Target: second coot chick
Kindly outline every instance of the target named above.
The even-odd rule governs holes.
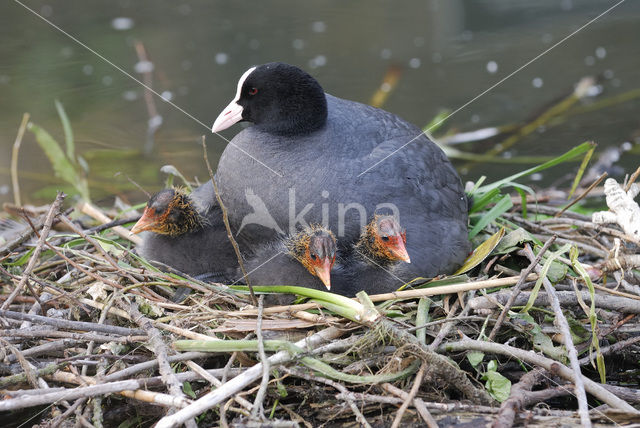
[[[165,189],[153,195],[149,200],[142,216],[132,229],[132,233],[148,232],[143,235],[143,243],[139,248],[139,254],[151,261],[156,261],[189,275],[211,282],[224,282],[233,280],[238,264],[235,253],[227,237],[220,208],[216,201],[212,183],[208,182],[197,189],[190,195],[179,189]]]
[[[324,291],[331,290],[330,274],[335,262],[337,250],[336,240],[332,232],[320,226],[311,226],[292,236],[277,239],[258,248],[250,258],[249,256],[244,263],[251,285],[290,285],[311,288]],[[242,273],[238,273],[238,277],[242,278]]]
[[[411,261],[406,248],[406,231],[402,229],[398,221],[394,216],[386,215],[377,215],[366,227],[356,243],[350,256],[346,261],[342,271],[337,271],[334,277],[334,292],[351,297],[361,290],[365,291],[369,294],[377,294],[395,291],[413,276],[408,269],[408,265]]]

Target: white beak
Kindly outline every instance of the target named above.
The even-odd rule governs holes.
[[[237,104],[235,99],[229,104],[217,118],[214,123],[212,127],[212,132],[216,133],[228,128],[234,124],[242,120],[243,107]]]
[[[246,79],[257,67],[253,67],[244,72],[243,74],[238,82],[236,96],[217,118],[212,127],[212,132],[216,133],[228,128],[242,119],[243,107],[236,103],[241,97],[241,90]]]

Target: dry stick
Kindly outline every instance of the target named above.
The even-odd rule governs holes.
[[[554,216],[554,218],[561,216],[565,211],[578,202],[584,198],[594,188],[608,176],[607,172],[605,172],[597,178],[583,193],[571,202],[564,207],[558,212]]]
[[[519,382],[512,386],[510,393],[509,398],[503,402],[500,408],[500,412],[496,420],[492,423],[492,428],[509,428],[513,426],[515,418],[519,410],[523,408],[526,392],[531,391],[533,387],[541,381],[543,377],[548,377],[545,373],[545,369],[537,368],[520,377]]]
[[[152,69],[147,69],[142,72],[143,81],[145,86],[144,93],[144,98],[149,118],[147,125],[147,140],[144,147],[144,153],[148,155],[153,150],[154,142],[154,136],[158,129],[162,123],[162,118],[156,107],[153,93],[149,90],[153,85]],[[141,41],[135,41],[134,45],[136,50],[139,62],[149,62],[144,46]]]
[[[184,363],[197,374],[210,383],[217,387],[221,386],[223,384],[221,381],[204,369],[197,364],[190,360],[189,360]],[[237,395],[233,398],[237,403],[246,409],[251,411],[253,404],[241,396]]]
[[[365,427],[372,428],[365,417],[360,411],[353,400],[349,397],[349,390],[341,384],[330,379],[325,378],[312,375],[306,374],[300,370],[284,367],[283,371],[297,377],[299,377],[309,381],[313,381],[323,383],[336,389],[340,392],[356,417],[356,420],[360,422]]]
[[[22,292],[23,289],[28,280],[30,275],[38,260],[44,244],[45,243],[55,216],[59,213],[60,207],[65,196],[62,192],[58,192],[58,193],[48,212],[41,232],[35,248],[18,284],[2,305],[0,309],[7,309],[11,304],[17,295]]]
[[[470,290],[467,303],[460,314],[455,318],[459,320],[456,322],[447,323],[442,327],[433,341],[428,348],[433,351],[444,339],[455,325],[460,322],[460,318],[464,318],[468,313],[470,311],[471,307],[469,303],[475,294],[475,290]],[[462,304],[462,300],[459,299],[460,304]]]
[[[488,341],[494,341],[495,337],[500,329],[505,319],[515,300],[521,292],[525,282],[525,280],[531,272],[538,264],[544,254],[556,239],[555,235],[545,242],[545,243],[533,262],[523,271],[521,272],[520,277],[516,285],[513,289],[509,299],[504,306],[493,328],[488,337]],[[524,245],[528,247],[528,243]]]
[[[262,364],[258,363],[215,390],[207,394],[183,409],[170,416],[166,416],[157,423],[155,428],[160,428],[177,427],[186,420],[202,413],[225,400],[256,380],[262,375]],[[314,347],[341,336],[345,333],[334,327],[329,327],[307,338],[301,340],[295,343],[296,346],[305,348]],[[269,363],[273,366],[285,363],[295,358],[285,350],[277,353],[268,358]]]
[[[635,336],[628,339],[620,341],[612,345],[603,348],[602,347],[600,351],[603,356],[609,354],[616,353],[633,345],[640,342],[640,336]],[[590,363],[592,358],[588,355],[579,360],[580,365],[585,365]]]
[[[446,328],[446,323],[440,330],[434,340],[429,346],[429,350],[434,350],[442,341],[446,335],[451,330],[448,328]],[[453,321],[455,317],[455,313],[462,302],[460,300],[456,300],[452,307],[450,309],[446,317],[446,319]]]
[[[227,232],[227,236],[234,249],[237,259],[243,275],[244,280],[249,289],[252,302],[254,306],[258,305],[256,297],[247,275],[240,250],[231,230],[228,218],[228,212],[220,196],[216,180],[209,162],[206,146],[205,136],[202,136],[202,143],[204,155],[204,159],[212,182],[216,198],[221,209],[224,223]]]
[[[103,223],[104,224],[111,223],[113,220],[108,217],[100,210],[96,207],[90,204],[91,203],[84,202],[80,207],[81,212]],[[143,239],[136,235],[130,235],[129,230],[121,226],[115,226],[110,229],[122,238],[123,238],[132,242],[136,245],[141,245]]]
[[[639,166],[633,174],[632,174],[627,183],[625,187],[625,191],[627,192],[630,190],[631,186],[636,180],[640,174],[640,168]]]
[[[7,411],[57,402],[61,400],[70,400],[114,393],[122,393],[127,397],[137,398],[133,392],[139,389],[147,387],[147,379],[132,379],[128,380],[104,384],[94,385],[35,395],[25,395],[17,398],[0,401],[0,411]],[[154,402],[158,404],[170,406],[184,406],[189,402],[185,399],[176,399],[175,397],[164,394],[151,393],[149,392],[146,397],[152,396],[153,401],[145,400],[144,401]],[[140,397],[144,397],[147,391],[138,391]]]
[[[101,245],[97,241],[85,234],[83,230],[80,228],[67,217],[63,215],[59,217],[61,222],[68,226],[70,229],[94,247],[114,269],[130,280],[136,285],[140,282],[127,272],[123,270]]]
[[[429,411],[425,403],[422,399],[418,398],[413,398],[413,402],[414,406],[429,428],[438,428],[438,424]],[[386,383],[381,385],[383,389],[390,393],[395,395],[406,401],[409,396],[409,394],[401,389],[396,387],[388,383]],[[390,397],[384,397],[387,398],[392,398]]]
[[[264,420],[264,410],[263,401],[266,394],[269,381],[269,362],[265,352],[262,331],[262,316],[264,300],[264,295],[259,296],[256,334],[258,342],[258,349],[263,370],[261,383],[253,404],[253,408],[251,412],[251,419],[257,419],[259,413],[261,419]]]
[[[555,289],[547,277],[543,277],[542,281],[548,296],[555,315],[554,323],[560,328],[565,346],[567,350],[572,370],[575,372],[575,393],[578,400],[579,407],[578,411],[580,416],[582,426],[587,427],[591,427],[591,423],[588,405],[576,349],[573,343],[571,332],[567,321],[562,311]],[[530,248],[525,248],[524,253],[531,262],[535,261],[536,256],[533,253]],[[536,265],[535,269],[540,275],[542,272],[542,267]]]
[[[575,383],[576,373],[563,364],[534,352],[521,349],[507,345],[465,338],[465,339],[455,342],[450,342],[441,346],[438,351],[445,352],[457,352],[475,350],[487,353],[503,355],[521,360],[531,365],[542,367],[548,371],[570,381]],[[639,414],[638,410],[619,398],[614,394],[610,392],[601,385],[595,382],[583,375],[580,376],[586,390],[595,397],[611,407],[625,411],[634,414]]]
[[[413,401],[421,385],[425,370],[426,370],[426,364],[423,362],[419,370],[416,375],[414,382],[410,391],[404,402],[398,410],[395,417],[393,422],[391,428],[399,428],[403,415],[409,406]]]
[[[159,372],[168,388],[170,394],[178,399],[187,399],[182,390],[182,383],[176,378],[168,361],[167,349],[161,335],[159,330],[153,326],[152,321],[141,314],[136,303],[131,301],[129,309],[134,321],[144,330],[146,331],[149,337],[149,342],[158,362]],[[196,421],[190,418],[182,422],[189,428],[197,428]]]
[[[21,199],[18,176],[18,162],[19,152],[22,140],[30,117],[29,113],[24,113],[13,147],[12,153],[11,166],[11,176],[13,189],[14,201],[15,205],[19,207],[21,206]]]
[[[63,319],[53,318],[45,316],[33,315],[11,311],[0,310],[0,316],[13,319],[22,320],[27,320],[36,323],[51,325],[56,327],[84,331],[92,331],[125,336],[130,335],[144,335],[146,331],[139,329],[134,329],[110,325],[99,324],[90,322],[72,321]]]

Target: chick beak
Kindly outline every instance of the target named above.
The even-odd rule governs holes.
[[[402,238],[398,237],[389,241],[388,247],[389,251],[399,260],[401,260],[407,263],[411,263],[411,261],[405,245]]]
[[[328,290],[332,289],[331,288],[330,277],[331,268],[332,270],[333,261],[330,257],[326,257],[321,260],[314,266],[314,270],[317,277],[321,280]]]
[[[130,231],[130,235],[132,235],[148,230],[152,229],[157,223],[157,217],[155,213],[147,207],[145,207],[143,214],[136,224],[133,227]]]

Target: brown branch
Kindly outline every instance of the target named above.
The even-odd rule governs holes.
[[[429,428],[439,428],[437,423],[427,408],[426,403],[422,399],[418,398],[413,398],[413,402],[414,406]],[[384,390],[399,397],[406,402],[407,398],[410,397],[408,393],[388,383],[386,383],[381,385]],[[393,398],[391,397],[380,397],[383,398]]]
[[[543,377],[549,377],[545,374],[545,370],[540,368],[536,368],[521,377],[518,383],[512,386],[511,389],[509,398],[502,403],[498,417],[492,424],[492,428],[509,428],[513,426],[516,415],[523,407],[526,392],[531,391],[533,387],[541,381]]]
[[[581,200],[599,184],[609,175],[605,172],[597,178],[583,193],[575,199],[558,211],[554,216],[556,218],[560,216],[567,210],[572,206]]]

